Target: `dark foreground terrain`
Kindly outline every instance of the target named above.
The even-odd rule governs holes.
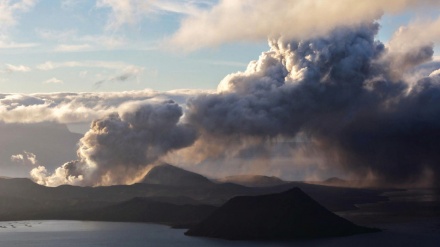
[[[131,185],[124,185],[100,187],[82,187],[65,185],[57,187],[47,187],[36,184],[28,179],[0,178],[0,221],[30,220],[79,220],[112,221],[147,222],[165,224],[177,227],[190,227],[196,225],[211,214],[227,201],[236,196],[253,196],[278,193],[297,187],[309,195],[318,203],[332,211],[344,211],[357,209],[357,204],[373,203],[387,200],[387,197],[381,196],[382,190],[345,188],[309,184],[297,182],[286,182],[276,186],[262,187],[248,187],[231,183],[225,183],[213,182],[203,176],[168,165],[163,165],[155,168],[145,177],[142,183]]]
[[[374,232],[379,230],[358,226],[339,216],[329,211],[307,195],[298,188],[294,188],[285,192],[266,195],[254,196],[241,196],[233,198],[227,202],[199,224],[189,229],[185,234],[192,236],[196,236],[234,240],[274,240],[287,239],[310,238],[332,237]]]

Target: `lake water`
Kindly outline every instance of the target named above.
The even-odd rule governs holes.
[[[98,246],[113,247],[133,247],[192,246],[218,247],[223,246],[272,246],[276,247],[289,246],[360,246],[373,246],[377,247],[384,246],[439,246],[440,238],[435,223],[424,222],[420,226],[412,224],[411,227],[424,227],[428,229],[433,226],[433,231],[417,231],[413,233],[400,230],[387,230],[380,233],[366,234],[348,237],[301,241],[270,243],[260,242],[226,241],[183,236],[185,230],[177,229],[172,229],[166,226],[152,224],[132,223],[97,222],[75,221],[15,221],[13,222],[0,222],[0,247],[11,247],[31,247],[94,247]]]

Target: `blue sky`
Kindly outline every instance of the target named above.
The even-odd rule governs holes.
[[[116,28],[107,28],[112,12],[111,8],[99,7],[95,1],[55,1],[41,0],[26,11],[18,11],[14,16],[16,23],[5,31],[9,42],[14,44],[0,48],[0,61],[3,71],[0,81],[0,92],[25,93],[71,91],[75,92],[137,90],[147,88],[159,90],[168,90],[180,88],[190,88],[213,89],[226,74],[244,69],[249,61],[257,58],[260,52],[268,48],[265,41],[252,43],[227,45],[220,47],[189,53],[182,53],[159,47],[161,42],[178,28],[180,20],[186,16],[184,14],[168,12],[152,13],[133,24],[129,23]],[[126,74],[127,80],[118,80],[114,78]]]
[[[28,0],[22,1],[0,0],[0,13],[11,15],[9,19],[4,20],[0,29],[0,92],[7,93],[64,92],[86,92],[138,90],[149,88],[161,91],[176,89],[215,89],[220,80],[228,74],[245,69],[248,62],[257,59],[260,53],[268,49],[267,40],[258,39],[228,42],[187,52],[179,47],[170,47],[168,40],[181,27],[181,21],[198,12],[210,9],[219,2],[206,0],[162,1],[145,1],[133,0],[121,1],[103,0],[92,1],[88,0],[67,0],[61,1],[39,0]],[[386,42],[400,25],[405,25],[416,17],[426,15],[436,17],[439,11],[410,11],[394,14],[386,14],[381,20],[382,28],[379,38]]]

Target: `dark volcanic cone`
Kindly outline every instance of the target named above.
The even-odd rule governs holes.
[[[185,170],[168,164],[162,164],[152,168],[145,176],[141,182],[149,184],[156,184],[174,186],[192,187],[197,186],[209,186],[213,184],[210,180],[203,176],[202,175]]]
[[[218,209],[209,217],[196,226],[188,230],[185,234],[191,236],[196,236],[218,238],[233,240],[268,240],[287,239],[328,237],[349,235],[361,233],[374,232],[378,230],[364,227],[358,226],[345,219],[340,217],[326,209],[298,188],[294,188],[285,192],[281,193],[258,196],[241,196],[231,199]]]

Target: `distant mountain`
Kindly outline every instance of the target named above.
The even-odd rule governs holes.
[[[337,177],[332,177],[327,179],[323,181],[322,180],[322,184],[330,185],[339,186],[347,185],[349,183],[345,180]]]
[[[322,206],[298,188],[294,188],[285,192],[274,194],[255,196],[241,196],[233,198],[227,202],[206,219],[199,224],[189,229],[185,234],[191,236],[196,236],[236,240],[276,240],[287,239],[328,237],[349,235],[361,233],[373,232],[378,230],[358,226],[334,214]]]
[[[48,123],[21,124],[5,123],[0,123],[0,170],[4,176],[15,177],[25,177],[29,176],[29,172],[33,167],[28,164],[23,164],[11,161],[11,156],[21,154],[25,151],[35,154],[37,160],[49,170],[53,170],[66,162],[77,159],[76,151],[78,142],[83,135],[71,133],[65,125],[57,123],[46,122]]]
[[[249,187],[267,187],[280,185],[288,183],[289,182],[284,181],[277,177],[272,176],[254,175],[238,175],[236,176],[230,176],[223,178],[217,179],[216,181],[223,183],[232,183],[241,185]]]
[[[7,196],[25,197],[34,196],[38,196],[38,194],[42,193],[47,190],[47,187],[42,186],[35,183],[29,179],[27,178],[0,178],[0,196],[4,195]]]
[[[162,164],[152,168],[145,176],[141,182],[141,183],[162,185],[179,186],[189,187],[200,186],[210,186],[215,184],[205,177],[199,174],[195,173],[167,164]]]
[[[54,187],[47,187],[39,185],[26,178],[0,178],[0,221],[53,219],[60,220],[109,220],[132,221],[143,221],[173,225],[187,225],[199,221],[201,217],[197,210],[204,210],[202,206],[220,206],[235,196],[251,196],[283,192],[296,186],[301,188],[319,202],[334,211],[339,211],[356,209],[355,204],[372,203],[385,200],[385,196],[379,196],[383,191],[379,190],[361,189],[334,187],[293,182],[272,187],[247,187],[230,183],[214,183],[200,175],[167,165],[161,166],[146,177],[149,183],[139,183],[131,185],[123,185],[92,187],[84,187],[65,185]],[[121,217],[113,216],[112,212],[120,212]],[[148,213],[150,209],[158,215],[152,215]],[[172,176],[176,174],[176,179]],[[161,208],[165,210],[157,210]]]
[[[373,179],[350,180],[346,180],[338,177],[331,177],[324,180],[316,181],[307,181],[306,183],[310,184],[321,185],[337,187],[352,188],[376,189],[385,188],[395,188],[395,185],[391,184],[388,184],[385,182]]]
[[[325,183],[346,183],[347,181],[343,179],[336,177],[331,177],[323,181]]]

